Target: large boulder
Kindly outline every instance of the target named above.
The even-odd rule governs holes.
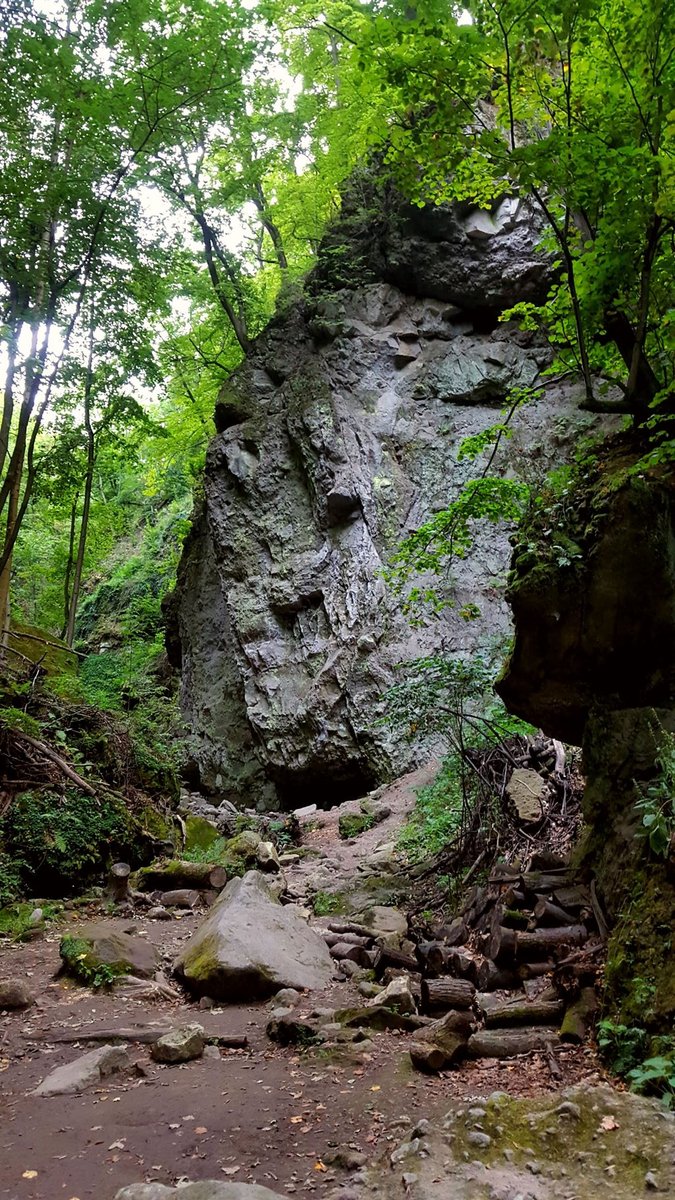
[[[231,880],[209,912],[205,920],[189,941],[174,965],[175,972],[189,990],[196,994],[231,1003],[267,998],[282,988],[320,989],[326,986],[331,978],[333,966],[326,943],[291,905],[283,906],[278,903],[263,876],[251,870],[243,878]]]

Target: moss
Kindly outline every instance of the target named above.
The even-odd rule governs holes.
[[[93,952],[89,943],[83,939],[67,935],[60,941],[59,952],[67,971],[82,983],[95,989],[109,985],[117,977],[134,972],[130,962],[121,959],[111,963],[101,963]]]
[[[656,867],[635,872],[632,890],[622,908],[617,922],[610,935],[605,976],[604,1007],[607,1017],[626,1025],[638,1025],[648,1028],[671,1028],[675,1013],[675,955],[673,951],[673,891],[665,876],[665,871]]]
[[[186,829],[185,850],[188,856],[195,851],[207,852],[218,842],[222,840],[217,828],[207,820],[197,816],[192,815],[185,818]]]
[[[357,836],[373,827],[377,823],[375,818],[371,813],[364,812],[356,814],[344,814],[339,817],[339,834],[341,838],[345,839]]]
[[[152,805],[148,804],[139,812],[139,821],[147,833],[158,841],[171,842],[176,846],[178,838],[178,830],[172,821]]]
[[[42,671],[48,676],[60,677],[65,675],[76,676],[78,671],[77,657],[64,642],[38,628],[12,621],[12,630],[8,638],[8,645],[33,663],[39,663]]]

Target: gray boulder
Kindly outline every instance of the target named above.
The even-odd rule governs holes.
[[[151,1046],[151,1057],[158,1062],[168,1064],[187,1062],[202,1056],[205,1046],[204,1028],[196,1022],[171,1031],[157,1039]]]
[[[243,878],[230,881],[174,964],[175,972],[189,990],[199,995],[207,994],[217,1000],[234,1003],[267,998],[283,988],[320,989],[327,985],[332,975],[332,961],[324,941],[290,905],[282,906],[277,902],[265,879],[259,872],[249,871]]]
[[[126,1050],[122,1046],[104,1045],[81,1056],[72,1062],[55,1069],[42,1081],[34,1091],[34,1095],[49,1096],[78,1093],[95,1084],[116,1072],[130,1067],[131,1061]]]

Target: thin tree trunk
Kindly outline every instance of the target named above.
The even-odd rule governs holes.
[[[252,197],[252,201],[259,213],[262,225],[269,235],[272,242],[279,267],[282,272],[288,269],[288,262],[280,229],[269,215],[267,205],[262,187],[259,181],[255,184],[254,194]]]
[[[83,502],[77,555],[74,569],[72,589],[65,640],[68,646],[72,647],[74,638],[76,617],[81,587],[82,574],[86,547],[96,460],[96,441],[91,419],[91,404],[93,380],[94,322],[94,312],[92,311],[90,320],[88,358],[86,372],[84,398],[84,419],[87,441],[87,466],[84,485]]]
[[[77,508],[79,500],[79,494],[77,494],[74,499],[71,509],[70,520],[68,557],[66,567],[64,582],[64,620],[61,633],[61,639],[65,638],[67,630],[70,610],[70,588],[75,552],[75,536],[77,512]]]

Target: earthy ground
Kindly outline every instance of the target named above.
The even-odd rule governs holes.
[[[538,1058],[468,1064],[436,1079],[412,1073],[405,1049],[409,1035],[377,1034],[362,1046],[299,1053],[274,1046],[264,1035],[269,1006],[230,1007],[203,1012],[184,1000],[149,1004],[90,991],[57,977],[59,929],[36,942],[0,947],[0,977],[25,977],[39,996],[38,1005],[23,1014],[0,1015],[0,1199],[5,1200],[112,1200],[119,1187],[134,1181],[155,1180],[166,1183],[213,1178],[262,1183],[282,1193],[334,1190],[337,1182],[350,1180],[347,1171],[330,1165],[331,1154],[340,1146],[366,1152],[369,1161],[388,1157],[420,1117],[439,1121],[450,1106],[500,1090],[518,1096],[546,1096],[554,1090],[546,1063]],[[96,1028],[118,1028],[158,1021],[171,1025],[197,1019],[211,1032],[246,1032],[250,1048],[175,1066],[158,1066],[143,1045],[132,1047],[137,1068],[81,1095],[41,1098],[30,1092],[56,1066],[72,1060],[92,1045],[58,1043],[59,1035]],[[346,847],[338,844],[334,817],[310,835],[343,870],[357,871],[360,859],[371,861],[378,843],[391,836],[391,828],[379,827]],[[167,924],[138,917],[138,930],[163,949],[168,964],[201,917],[192,913]],[[556,1090],[580,1081],[597,1082],[601,1073],[592,1049],[569,1049],[558,1056],[565,1077]],[[312,996],[299,1006],[300,1013],[356,1000],[354,985],[336,982],[326,993]],[[397,824],[410,800],[410,790],[395,803]],[[307,886],[307,869],[299,867],[295,884],[301,893]],[[474,1190],[456,1195],[498,1197],[477,1184]],[[589,1193],[583,1190],[568,1193],[584,1200]],[[392,1175],[401,1194],[400,1171]]]

